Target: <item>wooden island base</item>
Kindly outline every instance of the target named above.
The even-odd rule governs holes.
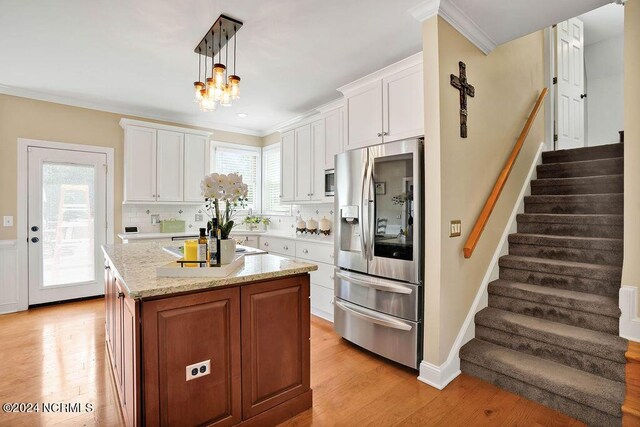
[[[127,426],[155,425],[265,426],[276,425],[313,406],[310,387],[310,340],[309,274],[305,274],[209,289],[203,291],[138,299],[129,298],[114,266],[107,259],[105,272],[106,327],[107,347],[125,422]],[[205,370],[203,375],[189,379],[192,369]]]

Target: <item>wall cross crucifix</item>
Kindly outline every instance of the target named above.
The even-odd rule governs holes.
[[[467,138],[467,118],[468,114],[467,107],[467,96],[474,97],[475,95],[475,88],[467,82],[466,73],[466,65],[461,60],[459,63],[459,77],[452,74],[450,76],[451,85],[458,89],[460,93],[460,134],[462,138]]]

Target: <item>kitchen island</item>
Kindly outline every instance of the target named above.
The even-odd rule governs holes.
[[[309,272],[317,269],[316,265],[268,254],[247,256],[244,265],[229,276],[222,278],[174,278],[156,277],[156,268],[177,260],[157,243],[142,243],[134,245],[104,245],[105,270],[106,342],[114,379],[126,425],[169,425],[262,426],[275,425],[311,407],[309,333],[310,329]]]

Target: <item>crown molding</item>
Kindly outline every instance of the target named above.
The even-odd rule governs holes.
[[[496,42],[488,36],[484,30],[479,26],[467,15],[450,0],[441,0],[439,14],[444,19],[463,35],[484,53],[487,55],[498,46]]]
[[[71,106],[99,111],[136,117],[167,122],[184,125],[201,127],[213,131],[225,131],[260,137],[264,136],[263,132],[222,124],[213,124],[201,120],[185,119],[180,119],[173,116],[160,114],[147,109],[118,106],[108,102],[100,102],[88,101],[70,97],[65,97],[49,93],[21,88],[0,84],[0,94],[32,99]]]
[[[158,130],[163,130],[202,136],[209,138],[216,132],[212,131],[206,131],[169,125],[126,118],[122,118],[119,122],[120,126],[124,129],[128,126],[137,126],[151,128]]]
[[[423,52],[421,51],[402,60],[374,72],[343,86],[338,88],[338,91],[345,95],[359,89],[376,81],[384,78],[395,73],[417,65],[421,65],[423,61]]]
[[[427,0],[415,6],[408,10],[408,13],[414,17],[417,21],[423,22],[432,17],[437,16],[439,11],[440,5],[440,0]]]
[[[319,113],[324,114],[333,110],[340,108],[344,106],[344,96],[324,104],[316,108],[316,109]]]
[[[497,45],[495,41],[477,24],[451,0],[428,0],[411,8],[409,12],[414,18],[421,22],[438,15],[444,19],[484,53],[488,55]]]

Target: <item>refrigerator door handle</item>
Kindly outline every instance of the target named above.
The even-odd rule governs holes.
[[[378,224],[371,224],[375,219],[375,188],[372,189],[373,181],[373,161],[370,161],[368,165],[367,174],[366,197],[366,204],[363,209],[367,209],[367,227],[368,227],[366,236],[367,240],[367,257],[368,261],[374,260],[373,259],[374,242],[375,236],[374,234]],[[373,194],[374,199],[368,198]]]
[[[379,279],[373,278],[365,279],[361,279],[351,274],[339,272],[335,272],[335,276],[341,279],[354,284],[386,292],[410,295],[413,291],[411,288]]]
[[[336,299],[335,303],[338,307],[352,315],[368,322],[395,329],[406,331],[412,331],[412,326],[398,320],[392,319],[387,316],[377,314],[373,312],[370,314],[362,312],[360,308],[351,304]],[[371,310],[367,310],[368,313]]]
[[[366,260],[368,259],[367,237],[368,229],[367,225],[369,220],[368,215],[368,208],[365,197],[365,190],[368,191],[368,188],[366,184],[367,180],[367,176],[369,161],[368,151],[365,151],[366,159],[363,172],[362,181],[361,195],[360,206],[360,241],[363,255]]]

